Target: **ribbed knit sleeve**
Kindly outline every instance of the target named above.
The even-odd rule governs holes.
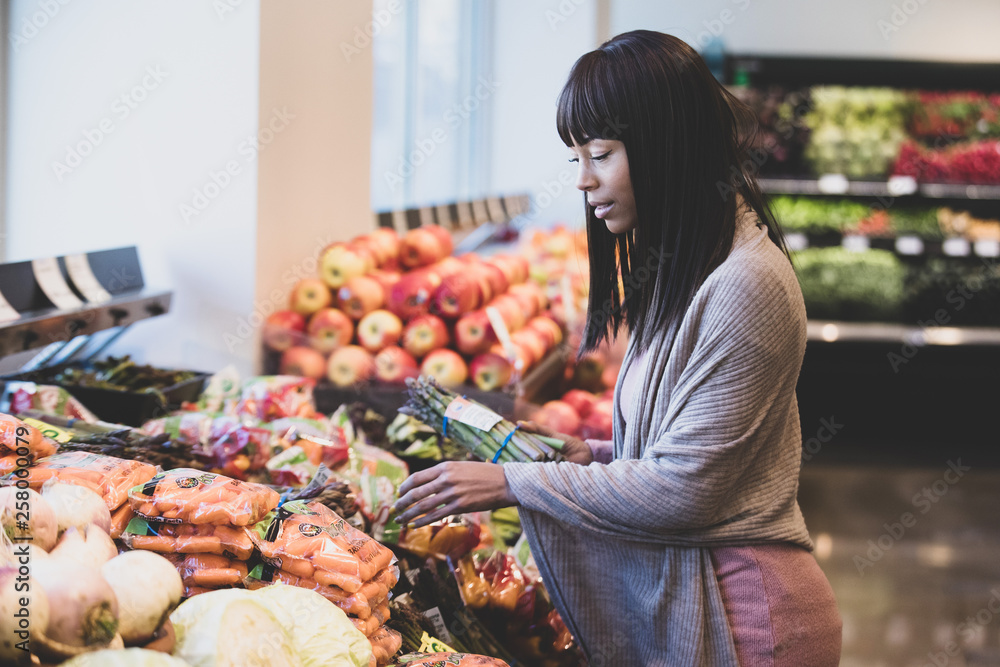
[[[779,469],[752,465],[763,447],[782,447],[797,452],[797,444],[773,442],[775,435],[788,435],[788,420],[798,417],[793,396],[805,343],[804,312],[796,285],[789,284],[787,275],[768,262],[732,263],[723,271],[714,273],[698,292],[673,347],[690,355],[679,378],[671,378],[669,407],[656,417],[666,423],[651,426],[650,432],[658,434],[653,442],[642,443],[642,457],[586,466],[564,463],[505,464],[509,485],[523,507],[552,516],[562,522],[613,536],[641,539],[708,528],[732,521],[747,513],[766,513],[769,504],[789,505],[788,480],[799,476],[799,456],[782,456]]]

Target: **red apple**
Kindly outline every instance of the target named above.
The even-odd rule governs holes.
[[[490,285],[491,291],[494,297],[504,294],[507,290],[509,286],[509,282],[503,271],[497,265],[487,262],[480,264],[485,273],[486,278]]]
[[[393,285],[399,281],[402,275],[399,271],[395,271],[383,269],[378,269],[366,275],[367,277],[377,281],[382,286],[384,294],[387,296]]]
[[[429,312],[432,297],[436,288],[440,283],[435,282],[434,275],[426,271],[416,271],[403,275],[397,283],[393,285],[388,294],[386,304],[386,308],[405,321]]]
[[[374,358],[376,376],[383,382],[392,383],[403,383],[405,379],[419,375],[419,368],[414,357],[398,346],[389,346],[380,351]]]
[[[368,313],[380,308],[384,305],[385,297],[385,291],[380,282],[369,276],[358,276],[351,279],[337,291],[338,304],[343,311],[354,320],[358,320]]]
[[[432,311],[444,317],[455,318],[482,306],[480,288],[476,279],[467,272],[462,272],[444,278],[441,284],[434,293]]]
[[[548,348],[551,349],[560,344],[563,340],[563,335],[562,330],[558,323],[552,318],[545,316],[537,316],[529,321],[526,327],[537,331],[547,338],[548,342]]]
[[[580,427],[580,418],[572,406],[562,401],[556,400],[545,403],[540,410],[533,415],[533,421],[541,425],[546,426],[554,431],[568,435],[576,435]]]
[[[456,258],[465,263],[475,264],[482,261],[480,257],[477,253],[473,252],[468,252]]]
[[[318,278],[306,278],[299,281],[293,286],[290,298],[290,309],[303,316],[308,316],[321,309],[330,306],[332,302],[332,294],[326,284]]]
[[[458,353],[449,349],[437,349],[428,354],[421,365],[421,373],[433,377],[442,385],[449,388],[457,387],[463,384],[468,377],[468,369],[464,360]]]
[[[328,379],[336,386],[343,387],[354,385],[372,378],[375,372],[375,364],[374,359],[370,352],[357,345],[348,345],[335,350],[327,362],[326,370]]]
[[[465,273],[473,278],[479,287],[480,295],[480,304],[488,303],[496,294],[493,289],[493,284],[490,279],[490,273],[481,262],[468,262]]]
[[[441,319],[434,315],[427,314],[413,318],[406,326],[402,335],[403,346],[406,351],[415,357],[420,358],[432,351],[446,346],[450,340],[447,327]]]
[[[529,351],[520,345],[512,344],[511,356],[501,343],[494,343],[489,347],[488,352],[504,357],[510,361],[515,372],[522,374],[529,369],[533,360]]]
[[[272,350],[281,351],[287,350],[295,344],[305,329],[306,321],[302,314],[289,310],[282,310],[271,314],[265,321],[262,334],[264,343]]]
[[[320,254],[319,267],[320,278],[330,287],[336,289],[340,287],[353,277],[363,275],[368,267],[368,259],[347,244],[339,242],[326,247]]]
[[[517,292],[510,290],[505,296],[512,298],[518,303],[520,312],[527,318],[532,318],[537,314],[538,303],[537,299],[533,295],[522,292]],[[518,287],[518,285],[512,285],[511,288]]]
[[[347,244],[347,248],[353,252],[361,258],[363,262],[363,268],[362,275],[366,274],[375,269],[380,265],[379,261],[378,250],[375,246],[371,245],[364,237],[361,237]]]
[[[400,249],[400,261],[406,268],[414,268],[431,265],[446,256],[442,245],[436,234],[428,229],[421,227],[409,231],[402,239]]]
[[[484,310],[479,309],[471,312],[461,317],[455,325],[455,340],[457,349],[464,354],[473,355],[485,352],[496,339],[488,318]]]
[[[319,379],[324,376],[326,369],[326,359],[319,351],[305,346],[293,346],[283,353],[279,366],[279,372],[284,375],[291,375]]]
[[[512,295],[525,295],[531,298],[534,303],[534,314],[542,313],[548,306],[548,301],[544,292],[538,284],[533,282],[523,282],[523,283],[512,285],[508,288],[508,293]]]
[[[450,233],[442,227],[438,225],[426,225],[422,227],[434,234],[437,238],[442,250],[442,257],[446,257],[452,254],[454,247],[452,237]]]
[[[618,376],[620,372],[620,364],[614,364],[612,365],[607,365],[601,375],[601,379],[603,386],[613,388],[617,381]]]
[[[561,400],[570,405],[576,410],[580,417],[585,418],[589,415],[594,404],[598,402],[598,397],[593,393],[578,389],[571,389],[563,396]]]
[[[327,354],[340,347],[351,344],[354,333],[354,323],[343,312],[334,308],[325,308],[313,314],[308,323],[307,334],[311,346],[322,353]]]
[[[518,283],[519,271],[519,267],[515,265],[512,261],[501,256],[496,256],[487,260],[486,264],[494,266],[500,269],[504,276],[508,286]]]
[[[497,309],[506,324],[509,331],[513,332],[523,328],[527,321],[527,316],[522,310],[522,304],[513,296],[506,294],[502,294],[492,300],[489,305]]]
[[[513,374],[513,364],[503,356],[488,352],[476,356],[470,364],[469,371],[473,382],[480,390],[491,391],[503,388],[510,380]]]
[[[380,227],[375,230],[368,235],[370,241],[381,249],[382,253],[385,258],[383,264],[387,262],[393,262],[398,261],[400,245],[400,239],[396,231],[392,228]]]
[[[609,440],[613,440],[613,419],[612,415],[602,411],[596,411],[583,418],[581,423],[580,432],[580,437],[587,439]]]
[[[372,352],[376,352],[388,346],[397,344],[402,332],[402,322],[398,316],[387,310],[381,309],[370,312],[359,321],[357,327],[358,342],[366,349]]]
[[[528,351],[532,359],[530,366],[533,366],[543,359],[547,351],[545,342],[539,333],[530,329],[522,329],[511,335],[512,342]]]
[[[467,265],[456,258],[448,256],[433,264],[429,268],[437,273],[442,279],[462,272],[467,271]]]

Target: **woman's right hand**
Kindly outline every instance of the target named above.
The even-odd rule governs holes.
[[[561,451],[563,458],[569,461],[583,465],[588,465],[594,461],[592,448],[583,439],[560,433],[531,421],[517,421],[518,426],[522,430],[561,440],[565,443]]]

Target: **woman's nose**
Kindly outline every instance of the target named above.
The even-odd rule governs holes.
[[[581,166],[578,170],[576,185],[577,188],[582,191],[588,191],[594,189],[597,184],[597,180],[591,171],[585,167]]]

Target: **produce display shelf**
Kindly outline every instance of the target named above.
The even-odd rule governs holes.
[[[822,321],[810,320],[807,325],[807,339],[812,342],[834,343],[839,342],[861,342],[910,344],[918,347],[927,345],[946,346],[1000,346],[1000,328],[988,327],[924,327],[887,323]]]
[[[760,189],[769,194],[794,195],[819,195],[893,198],[898,197],[920,197],[930,199],[1000,201],[1000,185],[933,183],[915,184],[905,179],[881,181],[848,180],[839,175],[828,175],[818,178],[785,178],[763,177],[759,179]]]
[[[22,313],[20,318],[0,327],[0,357],[47,346],[56,343],[69,341],[78,336],[91,335],[100,331],[115,328],[123,328],[138,321],[162,315],[169,311],[172,295],[172,291],[141,291],[121,294],[101,303],[86,303],[77,309],[67,310],[50,310]]]
[[[1000,240],[985,238],[972,240],[964,237],[928,238],[910,234],[879,236],[870,236],[835,232],[805,233],[785,229],[786,242],[790,250],[797,251],[812,247],[821,247],[842,246],[850,250],[866,250],[870,248],[891,251],[901,256],[920,257],[938,257],[982,259],[990,259],[1000,257]]]

